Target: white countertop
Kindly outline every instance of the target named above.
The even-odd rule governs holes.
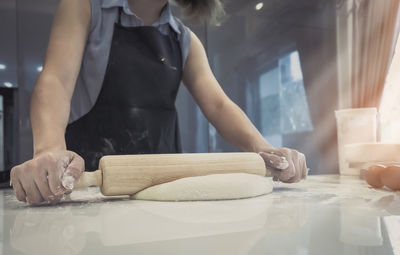
[[[324,254],[400,254],[400,216],[400,193],[371,189],[362,181],[355,178],[330,175],[311,176],[305,181],[295,184],[276,183],[272,194],[249,199],[222,201],[192,202],[157,202],[130,200],[124,197],[108,198],[101,196],[97,188],[75,191],[71,196],[71,201],[66,201],[56,206],[31,207],[15,200],[12,190],[0,190],[0,225],[4,226],[0,238],[1,254],[113,254],[219,254],[313,254],[317,255]]]

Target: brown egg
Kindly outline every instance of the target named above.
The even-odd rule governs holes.
[[[381,174],[381,180],[382,184],[389,188],[393,190],[400,190],[400,166],[388,166]]]
[[[385,169],[383,166],[376,165],[373,165],[372,167],[371,165],[365,173],[365,178],[368,184],[375,188],[379,188],[383,187],[383,182],[382,184],[381,177],[383,171],[384,173]]]

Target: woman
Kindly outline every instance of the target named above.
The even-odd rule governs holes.
[[[61,0],[54,20],[44,67],[32,94],[31,117],[34,141],[34,158],[12,169],[11,180],[18,200],[34,204],[43,202],[56,203],[67,193],[71,192],[69,185],[61,180],[76,180],[85,169],[95,171],[100,157],[107,154],[168,153],[180,152],[179,134],[175,106],[175,99],[181,79],[208,119],[225,139],[242,150],[260,153],[269,167],[275,168],[275,178],[287,182],[295,182],[306,176],[307,170],[304,155],[294,150],[283,148],[274,148],[266,141],[240,109],[225,94],[211,72],[203,46],[196,35],[171,14],[168,0]],[[218,0],[179,0],[178,2],[193,19],[212,18],[222,10]],[[61,178],[67,176],[74,178]]]

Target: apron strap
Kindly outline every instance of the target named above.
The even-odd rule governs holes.
[[[118,25],[122,25],[121,21],[122,7],[119,7],[118,12]]]

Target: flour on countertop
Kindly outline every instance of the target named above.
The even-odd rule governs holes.
[[[355,177],[339,176],[333,177],[335,176],[327,176],[324,178],[314,176],[310,176],[305,180],[292,184],[277,182],[274,184],[274,188],[277,194],[281,194],[280,190],[285,192],[285,194],[293,197],[301,197],[303,198],[319,196],[324,197],[331,198],[331,202],[338,199],[340,200],[348,198],[359,198],[372,200],[379,199],[385,196],[399,194],[386,189],[375,189],[371,187],[364,181]],[[288,194],[289,190],[293,190]]]

